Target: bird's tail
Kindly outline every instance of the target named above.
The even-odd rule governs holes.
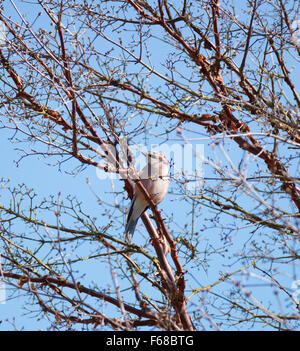
[[[134,197],[132,201],[128,212],[126,225],[124,235],[124,240],[126,243],[130,243],[137,224],[139,218],[145,211],[147,207],[146,206],[142,201],[142,203],[135,198],[137,197]]]
[[[124,240],[126,243],[130,243],[134,232],[137,224],[138,218],[136,219],[130,218],[132,219],[129,219],[126,225],[125,230],[124,236]]]

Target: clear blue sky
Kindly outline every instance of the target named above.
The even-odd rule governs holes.
[[[12,186],[22,183],[33,189],[39,195],[41,199],[52,195],[56,197],[60,193],[60,197],[64,198],[69,195],[76,196],[83,204],[84,209],[92,216],[96,216],[101,223],[99,205],[96,198],[85,181],[88,176],[93,189],[102,200],[114,203],[113,189],[115,192],[122,191],[123,181],[116,180],[112,183],[108,180],[99,180],[95,168],[90,167],[75,176],[69,175],[64,172],[72,170],[75,164],[71,161],[63,166],[63,172],[58,172],[57,167],[46,164],[54,161],[41,159],[35,156],[23,158],[18,167],[16,163],[20,156],[18,148],[29,147],[24,144],[13,144],[9,139],[12,135],[11,131],[0,129],[0,157],[2,166],[0,177],[11,179]],[[26,315],[22,317],[24,301],[21,291],[19,296],[15,296],[4,304],[0,305],[0,330],[12,330],[22,328],[27,330],[44,328],[49,324],[42,319],[38,321]],[[217,248],[226,245],[230,251],[234,242],[234,250],[236,253],[238,247],[242,248],[244,241],[243,235],[248,235],[248,227],[243,228],[227,243],[218,237],[219,233],[218,224],[214,227],[209,223],[202,222],[206,216],[205,212],[198,216],[195,226],[201,228],[206,225],[210,228],[205,231],[201,243],[204,253],[206,244],[213,245]],[[226,267],[221,254],[215,262],[209,262],[210,266],[197,271],[197,276],[187,275],[188,279],[187,291],[192,287],[196,286],[195,281],[199,281],[201,286],[214,282],[219,276],[219,272],[232,271],[234,267]],[[171,184],[170,193],[164,201],[163,206],[163,212],[168,221],[172,217],[185,219],[190,208],[187,203],[179,202],[180,194],[176,194],[175,184]],[[104,289],[112,286],[111,276],[107,274],[109,267],[100,265],[95,261],[88,265],[82,264],[81,269],[78,275],[86,274],[81,283],[88,285],[91,280],[100,281]],[[208,140],[199,140],[198,143],[205,144],[205,157],[213,156],[215,152],[208,147]],[[145,238],[140,230],[135,235],[136,243],[142,243]],[[243,157],[242,153],[237,153],[232,156],[232,160],[238,164]],[[265,299],[264,285],[260,285],[257,291],[260,298]],[[150,143],[159,143],[163,141],[158,137],[150,136],[147,148]],[[0,203],[4,203],[8,198],[5,192],[0,189]],[[55,223],[56,219],[55,215],[47,214],[47,220],[51,223]],[[11,11],[15,16],[9,1],[4,1],[7,6],[4,11]],[[117,212],[120,225],[124,222],[126,216],[120,216],[120,212]],[[213,176],[209,168],[205,167],[205,177]],[[277,303],[276,297],[268,291],[270,301]],[[130,202],[125,200],[120,203],[125,208]],[[290,279],[286,279],[286,285],[290,285]],[[157,45],[157,52],[161,51],[161,47]],[[155,59],[159,60],[161,56],[157,55]],[[293,273],[287,270],[287,276]],[[121,232],[114,234],[121,237]],[[17,0],[18,7],[23,8]],[[238,263],[236,268],[242,266]],[[134,140],[139,143],[142,140]],[[15,320],[13,325],[14,316]]]

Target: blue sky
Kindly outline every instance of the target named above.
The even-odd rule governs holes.
[[[45,159],[38,156],[27,157],[16,163],[20,158],[22,148],[29,150],[33,145],[22,143],[16,143],[16,136],[12,142],[13,132],[6,129],[0,129],[0,157],[2,164],[1,177],[11,180],[11,186],[25,183],[28,188],[32,188],[38,195],[39,201],[52,196],[56,199],[65,199],[68,195],[75,196],[81,202],[84,209],[91,217],[97,217],[97,225],[101,227],[113,221],[117,224],[108,230],[109,234],[121,238],[126,209],[130,201],[121,195],[123,182],[119,180],[100,180],[94,167],[89,167],[75,175],[66,174],[77,166],[77,161],[70,160],[63,164],[60,172],[55,164],[55,158]],[[254,236],[260,236],[264,233],[251,233],[252,227],[242,226],[237,230],[233,227],[227,238],[219,236],[224,223],[229,226],[228,217],[222,224],[222,219],[218,222],[204,221],[213,213],[212,209],[197,206],[198,214],[193,217],[194,223],[194,233],[204,257],[208,246],[215,246],[216,252],[214,256],[207,257],[207,263],[200,257],[193,262],[187,262],[186,267],[190,269],[187,275],[187,296],[191,292],[191,288],[199,287],[213,282],[220,277],[220,273],[229,272],[244,266],[237,256],[225,261],[223,253],[224,248],[230,252],[238,253],[238,249],[243,250],[243,245]],[[37,321],[28,315],[22,316],[25,300],[21,291],[19,296],[15,296],[4,304],[0,306],[1,318],[0,330],[24,328],[25,330],[45,328],[49,324],[43,318]],[[192,210],[191,201],[181,196],[175,181],[170,185],[170,191],[161,208],[172,233],[180,229],[184,233],[184,225]],[[77,275],[86,286],[93,280],[104,289],[113,289],[112,279],[109,273],[108,265],[96,259],[81,264],[80,268],[74,265],[74,270],[79,269]],[[211,160],[219,160],[222,167],[228,167],[225,157],[217,145],[211,146],[206,134],[201,134],[202,130],[198,128],[198,133],[193,130],[187,130],[183,131],[188,139],[195,138],[193,145],[199,144],[204,145],[204,155]],[[147,148],[152,144],[158,144],[162,148],[165,135],[160,136],[161,129],[160,121],[156,124],[153,118],[153,128],[148,135],[133,139],[130,143],[144,143]],[[97,253],[98,243],[94,241],[83,245],[71,253],[72,257],[83,255],[90,249]],[[253,288],[261,298],[265,299],[264,282],[256,287],[251,285],[253,276],[244,276],[245,280],[250,279],[248,286]],[[161,68],[160,61],[165,53],[157,40],[157,45],[153,59],[155,65]],[[148,239],[140,222],[139,229],[135,234],[136,243],[143,245]],[[217,176],[207,164],[204,168],[204,175],[206,179],[206,186],[214,186],[214,182],[208,179]],[[236,167],[245,159],[243,153],[234,151],[229,154]],[[282,280],[290,289],[294,267],[290,266]],[[50,223],[55,224],[56,218],[54,211],[39,215]],[[181,137],[174,132],[168,143],[184,144]],[[110,218],[101,216],[103,211],[98,201],[97,196],[103,201]],[[0,189],[0,202],[10,201],[5,189]],[[267,294],[270,301],[280,305],[270,289]],[[249,170],[253,170],[254,158],[249,157]],[[225,150],[230,152],[230,142],[224,141]],[[121,210],[113,208],[115,201],[119,202]],[[6,6],[5,10],[15,15],[15,11]],[[164,89],[162,82],[153,78],[156,83]],[[213,292],[222,294],[223,290],[217,288]],[[248,206],[249,199],[245,197],[244,204]],[[72,219],[66,218],[67,223],[72,225]],[[28,228],[17,227],[19,231],[24,231]],[[125,39],[130,43],[130,32]],[[253,269],[251,274],[259,274]],[[105,306],[110,313],[110,306]],[[11,6],[8,0],[5,5]],[[21,10],[22,5],[16,2]],[[174,162],[173,154],[170,162]],[[87,176],[91,185],[87,184]],[[173,123],[168,121],[168,126]],[[136,127],[133,122],[132,128]],[[13,316],[15,320],[13,325]],[[182,224],[181,228],[177,227]]]

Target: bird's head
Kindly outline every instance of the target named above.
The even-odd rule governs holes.
[[[163,154],[157,151],[151,151],[147,153],[143,153],[149,163],[152,163],[157,161],[162,163],[168,165],[169,163]]]

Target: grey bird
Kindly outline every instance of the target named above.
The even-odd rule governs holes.
[[[147,152],[147,164],[139,173],[139,178],[150,196],[155,205],[159,204],[164,198],[167,193],[170,181],[169,163],[163,154],[155,151]],[[125,242],[130,243],[139,218],[149,207],[148,202],[137,185],[135,185],[134,194],[127,216],[124,238]]]

